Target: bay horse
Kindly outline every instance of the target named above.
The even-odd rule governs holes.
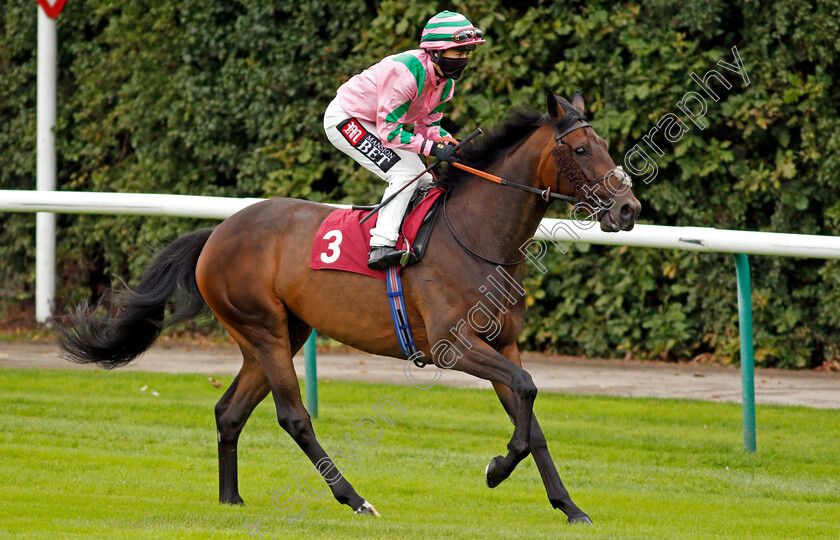
[[[279,422],[326,479],[336,500],[358,513],[379,515],[375,508],[356,492],[318,442],[303,402],[292,360],[313,329],[349,346],[374,354],[402,358],[382,281],[362,275],[339,271],[313,271],[308,265],[316,231],[334,207],[301,200],[276,198],[246,207],[214,228],[195,231],[174,241],[157,256],[135,290],[126,292],[122,309],[115,315],[99,316],[84,303],[56,330],[66,358],[81,363],[95,363],[108,369],[124,365],[147,350],[167,324],[194,317],[207,306],[239,345],[244,360],[240,371],[215,407],[218,442],[220,503],[243,503],[238,490],[237,438],[253,410],[271,392]],[[547,114],[515,109],[509,120],[488,134],[483,142],[466,146],[461,152],[461,162],[505,178],[521,189],[500,186],[453,167],[443,171],[441,181],[448,189],[443,212],[449,227],[435,226],[424,260],[402,270],[405,303],[416,347],[428,361],[490,381],[514,426],[506,455],[493,458],[484,471],[488,487],[496,487],[531,453],[553,507],[563,511],[571,523],[592,521],[571,499],[558,474],[532,407],[538,391],[529,373],[522,368],[517,340],[523,326],[525,302],[512,302],[514,289],[521,289],[523,266],[521,246],[531,239],[552,200],[576,198],[599,205],[594,213],[604,231],[631,230],[642,207],[630,189],[629,176],[610,174],[617,169],[605,143],[585,121],[583,97],[576,91],[571,103],[547,91]],[[481,284],[502,265],[508,273],[507,292],[494,308],[500,328],[478,330],[462,322],[470,308],[483,299]],[[459,334],[457,360],[435,353],[434,344],[453,339],[452,328]],[[173,315],[165,317],[165,305],[174,292],[180,292]],[[609,182],[616,177],[626,189],[618,189]]]

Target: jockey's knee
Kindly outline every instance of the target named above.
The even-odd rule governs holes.
[[[388,178],[389,184],[394,187],[401,188],[410,182],[414,181],[412,185],[405,189],[407,191],[413,191],[419,187],[426,188],[431,186],[434,180],[431,174],[425,173],[418,178],[416,173],[407,175],[403,174],[394,175]]]
[[[431,185],[433,180],[432,176],[427,173],[417,178],[417,173],[412,174],[398,174],[392,175],[387,178],[389,185],[393,188],[402,188],[411,182],[414,181],[411,185],[405,188],[404,192],[413,192],[420,187],[427,187]]]
[[[429,173],[425,173],[425,174],[421,176],[418,180],[419,187],[424,189],[432,186],[434,182],[433,176]]]

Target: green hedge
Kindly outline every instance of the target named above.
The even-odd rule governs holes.
[[[567,96],[579,88],[584,94],[592,124],[608,140],[617,163],[668,112],[683,116],[675,105],[686,92],[699,90],[689,77],[716,68],[733,84],[718,103],[708,100],[705,131],[693,128],[677,143],[662,145],[658,176],[649,184],[635,183],[645,223],[836,235],[840,226],[837,173],[840,160],[838,49],[840,9],[835,1],[724,2],[720,1],[572,2],[377,2],[200,1],[162,2],[72,0],[59,18],[59,85],[57,139],[60,189],[242,196],[288,196],[335,202],[372,202],[380,196],[382,184],[331,147],[321,131],[322,112],[342,81],[385,55],[415,46],[425,19],[445,7],[464,12],[487,36],[448,107],[445,128],[460,134],[499,123],[512,106],[542,107],[545,86]],[[554,250],[548,275],[531,272],[527,277],[529,312],[523,342],[527,348],[576,354],[687,359],[710,356],[737,362],[738,343],[734,269],[730,255],[577,245],[566,254]],[[751,258],[757,363],[768,366],[813,367],[838,358],[840,267],[836,262],[755,257]],[[59,221],[59,308],[102,293],[103,284],[118,275],[134,283],[158,245],[208,222],[193,220],[118,216],[60,216]],[[0,5],[0,189],[33,189],[35,180],[36,19],[34,1],[10,0]],[[34,289],[34,216],[0,213],[0,293],[8,302],[29,299]],[[739,48],[750,84],[715,65],[721,59],[732,63],[732,46]],[[564,216],[568,210],[558,206],[552,215]]]

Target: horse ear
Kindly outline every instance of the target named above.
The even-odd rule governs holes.
[[[574,107],[578,109],[581,113],[585,113],[585,103],[583,97],[579,91],[575,91],[571,102]]]
[[[558,99],[554,93],[550,88],[546,88],[546,104],[548,113],[552,118],[556,119],[564,116],[565,112],[559,103]]]

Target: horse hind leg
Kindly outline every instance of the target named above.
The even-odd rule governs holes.
[[[264,373],[274,400],[279,424],[292,438],[315,466],[317,471],[324,479],[338,502],[349,506],[355,513],[379,515],[373,506],[358,495],[350,483],[346,480],[316,439],[309,415],[302,402],[299,384],[292,361],[293,353],[302,345],[309,333],[309,328],[288,312],[282,304],[274,303],[269,306],[263,304],[260,318],[251,324],[240,325],[239,330],[245,341],[244,347],[253,352]],[[306,489],[312,489],[306,482],[308,474],[301,481]]]
[[[238,438],[245,424],[255,408],[270,391],[270,386],[263,370],[256,358],[249,350],[240,345],[243,358],[243,365],[238,375],[215,407],[218,441],[219,473],[219,499],[221,503],[236,504],[244,504],[238,490],[238,461],[237,454]],[[297,318],[290,317],[289,328],[292,356],[300,349],[311,332],[311,328]]]
[[[239,373],[215,407],[215,414],[217,430],[219,469],[219,499],[221,503],[242,504],[243,502],[238,490],[238,466],[237,449],[239,436],[244,426],[254,409],[270,391],[268,381],[255,357],[241,346],[243,357],[243,365]]]

